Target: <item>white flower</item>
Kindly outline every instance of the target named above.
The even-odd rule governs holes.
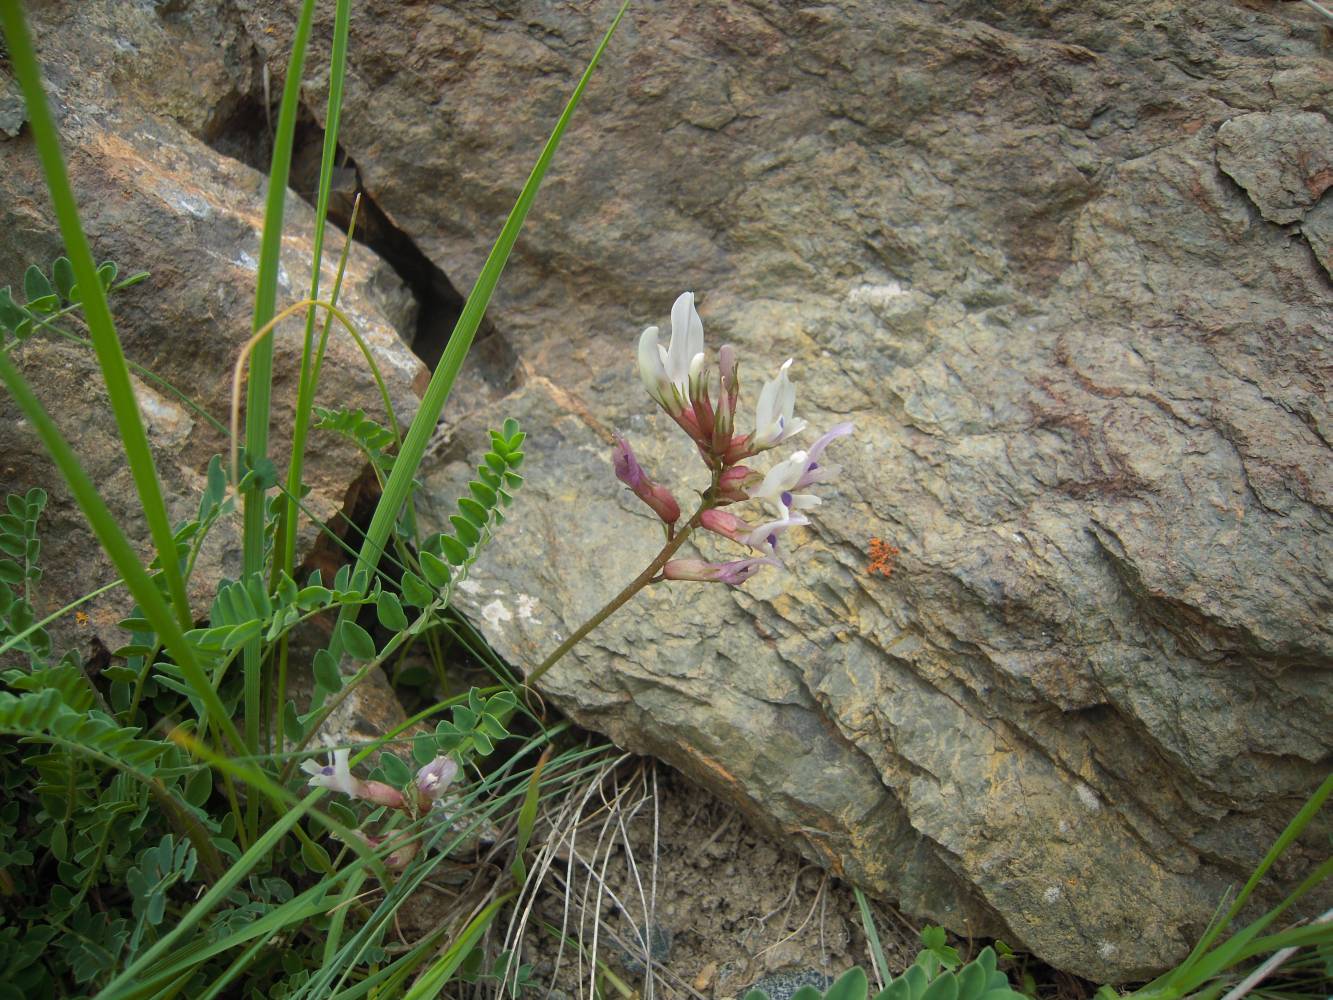
[[[789,458],[776,464],[765,476],[759,487],[748,494],[749,498],[762,500],[781,518],[791,518],[791,511],[811,509],[821,503],[820,498],[812,494],[801,494],[793,492],[806,472],[810,462],[806,451],[797,451]]]
[[[353,797],[359,797],[362,791],[362,783],[351,775],[349,764],[349,749],[344,748],[332,751],[332,763],[328,765],[321,765],[312,759],[301,762],[301,769],[311,776],[308,783],[310,787],[322,787],[331,789]]]
[[[651,397],[673,414],[680,412],[691,397],[692,374],[696,382],[704,361],[704,336],[702,322],[695,308],[693,292],[685,292],[678,297],[672,307],[672,331],[669,346],[664,349],[659,342],[659,329],[655,326],[646,327],[641,336],[638,353],[640,375]]]
[[[756,425],[751,447],[758,450],[770,448],[801,432],[807,425],[805,420],[794,417],[795,389],[788,377],[788,371],[793,361],[789,358],[781,367],[777,376],[765,384],[760,393],[756,409]]]
[[[779,533],[794,527],[809,525],[808,519],[799,514],[791,514],[779,519],[770,521],[755,528],[742,539],[743,543],[768,555],[776,555]]]

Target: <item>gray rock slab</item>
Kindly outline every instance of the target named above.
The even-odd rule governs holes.
[[[542,681],[545,692],[580,721],[635,749],[657,753],[790,837],[832,869],[960,932],[1000,932],[1059,967],[1105,982],[1142,977],[1182,958],[1228,886],[1239,884],[1328,768],[1333,695],[1330,493],[1328,198],[1319,172],[1333,81],[1318,16],[1299,5],[1152,1],[680,4],[636,7],[622,28],[567,135],[489,313],[527,383],[508,399],[479,406],[424,473],[442,511],[484,442],[483,425],[516,414],[531,431],[529,489],[460,601],[505,656],[527,668],[641,569],[654,550],[654,530],[611,478],[608,432],[623,429],[659,479],[690,482],[692,458],[644,397],[634,372],[634,339],[686,288],[696,291],[710,344],[737,343],[750,389],[791,356],[801,412],[817,429],[851,417],[859,429],[836,457],[845,470],[785,573],[760,576],[739,592],[701,585],[653,588]],[[356,10],[343,142],[381,205],[462,288],[471,281],[614,5],[368,3]],[[288,0],[237,3],[263,57],[280,68],[296,4]],[[892,576],[867,572],[871,537],[900,549]],[[1309,869],[1318,839],[1293,851],[1285,878]]]

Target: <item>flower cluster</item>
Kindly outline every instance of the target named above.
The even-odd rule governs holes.
[[[795,388],[789,377],[790,358],[759,391],[753,431],[740,433],[734,421],[741,391],[736,353],[729,344],[718,351],[716,380],[708,367],[703,326],[690,291],[678,296],[671,310],[671,337],[667,346],[661,345],[659,328],[651,326],[642,332],[638,352],[639,373],[649,394],[690,437],[714,478],[697,518],[697,525],[747,547],[755,554],[723,564],[684,558],[666,562],[661,572],[665,579],[711,581],[739,585],[766,565],[779,565],[779,539],[786,530],[809,523],[804,513],[820,503],[820,497],[802,490],[831,478],[834,469],[822,462],[823,452],[832,441],[853,432],[851,423],[840,423],[821,436],[806,450],[798,450],[761,475],[744,463],[805,431],[806,421],[795,416]],[[653,481],[641,467],[627,441],[617,435],[613,463],[618,477],[659,516],[672,538],[682,510],[669,489]],[[767,520],[754,525],[722,507],[756,499],[768,509]]]
[[[348,749],[333,749],[326,765],[312,760],[303,761],[300,768],[309,776],[308,783],[310,787],[324,788],[377,805],[397,809],[412,816],[425,814],[437,804],[457,775],[459,766],[451,756],[440,755],[419,769],[410,787],[405,792],[382,782],[362,780],[351,774]],[[417,853],[420,841],[413,839],[404,842],[389,855],[386,862],[390,868],[402,868]],[[373,848],[382,845],[388,838],[360,833],[361,837]]]

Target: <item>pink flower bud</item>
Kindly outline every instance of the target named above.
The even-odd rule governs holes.
[[[376,781],[364,781],[358,783],[359,787],[357,797],[375,804],[400,809],[404,807],[405,803],[404,797],[400,791],[382,782]]]
[[[613,462],[616,475],[667,524],[673,524],[679,520],[681,512],[677,502],[669,490],[655,483],[644,473],[627,441],[617,434],[613,454]]]
[[[761,481],[762,477],[752,469],[744,466],[732,466],[724,471],[720,476],[717,497],[723,503],[740,502],[750,499],[746,490],[746,486]]]
[[[706,582],[720,582],[735,586],[741,585],[765,565],[781,566],[780,562],[775,558],[764,556],[723,563],[710,563],[703,560],[693,559],[672,560],[665,565],[663,573],[666,579]]]
[[[708,530],[738,542],[744,543],[744,539],[752,530],[750,525],[739,517],[719,509],[708,509],[700,517],[701,526]]]

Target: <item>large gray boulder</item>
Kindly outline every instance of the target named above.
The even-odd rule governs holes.
[[[1333,79],[1317,15],[1300,4],[1099,0],[801,5],[696,1],[636,7],[618,35],[567,136],[490,313],[519,362],[516,393],[479,411],[427,470],[438,519],[482,441],[481,426],[515,414],[531,431],[529,485],[503,539],[482,560],[461,599],[503,655],[528,668],[637,573],[656,549],[655,530],[611,476],[608,432],[625,429],[659,479],[692,476],[689,452],[646,400],[634,374],[633,341],[684,289],[696,290],[711,343],[736,342],[751,384],[793,356],[802,412],[818,429],[851,417],[859,430],[834,448],[844,470],[785,573],[758,577],[741,591],[693,584],[653,587],[542,680],[543,691],[580,721],[637,750],[654,752],[732,799],[836,871],[960,932],[1004,934],[1058,966],[1099,980],[1133,979],[1181,959],[1227,887],[1242,879],[1328,767],[1333,689],[1328,371],[1330,282],[1329,108]],[[470,282],[614,4],[369,2],[356,5],[343,142],[381,206],[463,288]],[[280,72],[295,0],[236,0],[257,45]],[[868,572],[870,538],[901,550],[891,576]],[[1309,867],[1298,847],[1285,874]]]
[[[31,13],[39,54],[60,127],[69,173],[95,255],[119,261],[123,274],[147,269],[151,279],[111,298],[126,355],[184,393],[225,426],[229,418],[232,367],[248,338],[264,207],[264,177],[207,146],[258,84],[259,65],[237,19],[222,13],[101,0],[91,3],[38,5]],[[74,446],[126,533],[146,556],[152,550],[92,352],[43,332],[12,351],[25,375]],[[116,578],[52,464],[7,393],[0,393],[0,479],[6,492],[43,486],[53,498],[42,523],[45,575],[33,601],[42,615]],[[358,248],[351,255],[340,304],[358,326],[382,372],[400,419],[410,419],[417,402],[412,386],[425,372],[398,334],[410,322],[411,298],[393,272],[370,252]],[[0,139],[0,283],[21,287],[26,265],[46,267],[63,249],[30,134],[24,125],[15,136]],[[227,438],[158,383],[137,377],[136,387],[173,521],[194,516],[210,456],[227,450]],[[307,508],[322,519],[334,518],[365,465],[354,446],[328,432],[315,431],[306,468]],[[382,420],[380,395],[360,351],[345,332],[333,328],[317,402],[330,406],[359,406]],[[297,316],[276,328],[272,455],[284,469],[293,416],[304,321]],[[289,194],[278,306],[306,298],[312,262],[312,210]],[[206,614],[219,577],[240,572],[239,518],[217,526],[191,581],[191,601],[200,618]],[[125,642],[113,623],[130,610],[124,591],[116,590],[85,607],[86,624],[58,626],[59,647],[96,636],[110,649]],[[330,287],[343,235],[329,229],[323,283]],[[305,553],[316,540],[312,529],[303,538]]]

